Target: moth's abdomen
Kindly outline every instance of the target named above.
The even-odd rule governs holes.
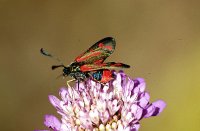
[[[102,77],[102,70],[100,70],[98,71],[93,73],[92,75],[93,79],[98,80],[96,81],[101,81]]]
[[[93,79],[100,82],[101,83],[106,83],[113,79],[114,77],[114,75],[112,71],[107,69],[102,69],[104,70],[99,70],[93,73],[92,75]]]

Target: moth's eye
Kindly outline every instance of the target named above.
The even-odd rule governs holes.
[[[68,68],[64,68],[63,71],[64,74],[68,75],[69,73],[69,69]]]
[[[66,73],[66,69],[64,67],[63,72],[64,73]]]

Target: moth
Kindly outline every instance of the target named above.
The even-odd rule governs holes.
[[[67,66],[63,64],[58,65],[54,65],[52,66],[52,70],[62,67],[63,69],[62,75],[65,77],[67,76],[71,76],[73,78],[72,79],[67,81],[67,85],[69,86],[69,82],[75,81],[77,80],[79,84],[79,82],[91,77],[93,80],[103,84],[107,83],[116,77],[112,70],[116,68],[130,68],[130,66],[126,64],[117,62],[104,62],[106,58],[107,58],[114,52],[116,44],[115,39],[111,37],[107,37],[97,42],[84,52],[77,57],[75,59],[72,63]],[[46,52],[42,47],[40,51],[45,56],[53,57],[54,56]]]

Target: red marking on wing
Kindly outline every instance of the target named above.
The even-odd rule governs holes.
[[[90,52],[94,52],[94,49],[90,49]]]
[[[121,66],[122,64],[121,63],[117,63],[112,66]]]
[[[98,64],[103,62],[103,59],[98,59],[100,60],[96,60],[94,63],[94,64]]]
[[[81,55],[80,56],[76,58],[76,62],[79,62],[87,60],[89,58],[97,56],[101,54],[101,52],[99,51],[95,51],[97,52],[91,52],[90,54],[86,55],[85,56]]]
[[[78,63],[85,64],[100,64],[108,57],[114,52],[116,43],[115,44],[115,40],[111,37],[107,37],[97,42],[93,45],[87,50],[83,53],[77,57],[76,57],[74,61]]]
[[[102,66],[101,65],[93,64],[87,64],[89,65],[84,65],[80,66],[80,70],[83,72],[93,71],[97,70],[102,69]]]
[[[103,63],[102,66],[106,66],[112,68],[116,68],[114,67],[119,68],[130,68],[130,66],[126,64],[122,63],[110,62],[106,63]]]
[[[78,57],[77,56],[75,60],[77,61],[78,59],[82,59],[80,58],[84,55],[82,54],[81,53]]]
[[[103,70],[102,78],[100,82],[102,83],[106,83],[113,79],[112,75],[112,71],[108,70]]]
[[[99,46],[101,48],[105,47],[104,46],[104,44],[103,43],[99,43],[98,47]]]
[[[99,43],[98,47],[99,45],[99,48],[102,48],[110,50],[110,51],[113,50],[113,47],[108,45],[106,47],[103,43]]]
[[[113,50],[112,46],[104,46],[105,48],[111,51],[112,50]]]
[[[122,63],[116,63],[110,62],[112,63],[106,63],[98,64],[98,66],[105,67],[103,66],[110,67],[121,67],[122,65]]]
[[[130,66],[122,63],[119,63],[111,62],[99,64],[98,62],[100,61],[97,61],[97,64],[92,63],[94,64],[85,64],[81,66],[80,65],[80,70],[83,72],[93,71],[103,69],[108,69],[111,70],[109,69],[120,68],[130,68]]]
[[[82,65],[80,68],[81,71],[84,72],[90,71],[94,69],[94,67],[86,65]]]

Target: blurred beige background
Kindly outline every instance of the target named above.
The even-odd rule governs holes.
[[[152,102],[160,98],[166,101],[167,107],[162,114],[158,117],[143,119],[140,131],[200,131],[200,85],[199,81],[200,75],[200,4],[199,0],[175,0],[171,1],[163,0],[122,0],[80,1],[82,0],[73,1],[59,0],[61,1],[49,0],[32,0],[28,1],[24,0],[1,0],[0,5],[0,78],[1,85],[0,88],[0,103],[1,108],[0,113],[0,125],[2,131],[25,131],[37,129],[46,129],[43,125],[43,116],[46,114],[56,114],[56,110],[51,106],[48,100],[48,94],[58,95],[59,87],[65,84],[65,80],[55,78],[61,73],[61,70],[51,71],[50,66],[58,63],[51,59],[44,57],[38,52],[42,46],[63,60],[66,65],[73,61],[75,57],[84,51],[94,43],[99,40],[107,36],[113,36],[117,42],[115,53],[109,57],[107,61],[119,61],[129,64],[133,67],[125,71],[130,77],[144,77],[147,83],[147,89],[150,93]]]

